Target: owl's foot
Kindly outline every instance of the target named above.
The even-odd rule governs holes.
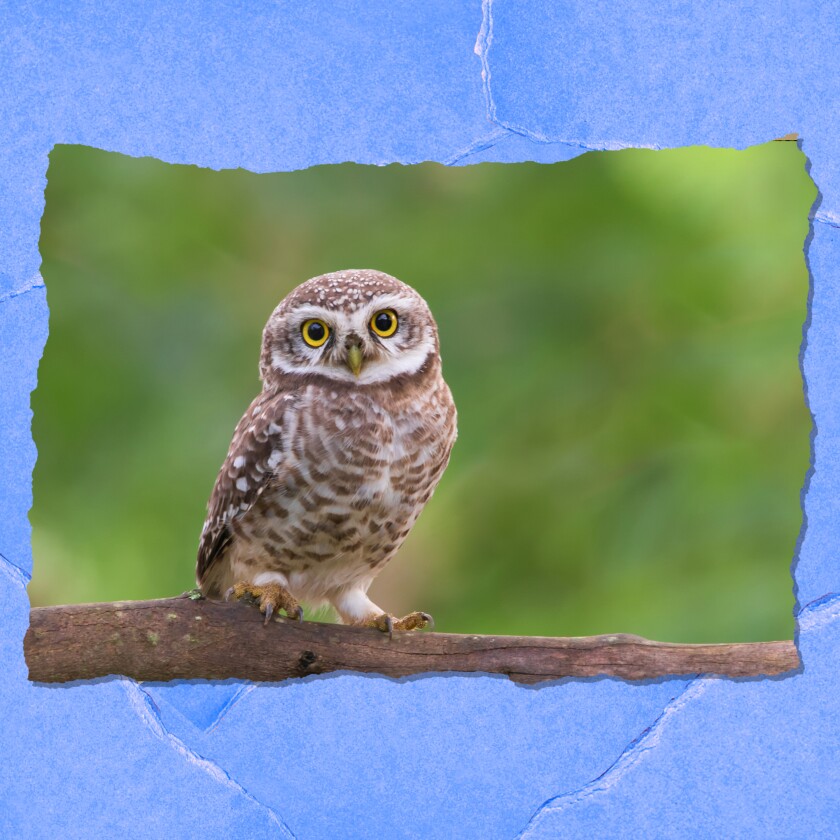
[[[424,612],[413,612],[400,619],[385,613],[373,617],[364,622],[363,626],[374,628],[387,633],[391,637],[394,630],[403,631],[408,631],[427,628],[434,629],[434,622],[432,616]]]
[[[301,606],[288,590],[276,583],[270,583],[260,586],[244,582],[235,583],[225,594],[226,601],[233,597],[238,600],[244,599],[252,603],[258,603],[260,611],[264,614],[266,626],[276,611],[281,608],[288,617],[299,621],[303,621],[303,611]]]

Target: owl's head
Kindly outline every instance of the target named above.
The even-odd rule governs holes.
[[[298,286],[275,308],[264,329],[260,365],[261,378],[267,385],[288,374],[309,375],[317,374],[333,380],[362,384],[383,382],[402,375],[411,375],[438,357],[437,327],[427,304],[414,289],[391,276],[374,270],[345,270],[315,277]]]

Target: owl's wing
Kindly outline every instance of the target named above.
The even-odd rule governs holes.
[[[262,392],[252,403],[236,427],[229,450],[218,475],[208,503],[208,514],[201,534],[198,551],[196,575],[197,581],[207,595],[217,597],[221,594],[210,580],[215,564],[222,558],[233,539],[230,522],[245,515],[267,488],[273,486],[278,474],[282,472],[288,442],[284,434],[283,419],[287,408],[296,400],[292,394]]]

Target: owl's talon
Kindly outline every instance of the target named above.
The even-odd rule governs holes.
[[[415,612],[398,619],[386,613],[368,619],[362,626],[370,627],[388,634],[389,638],[393,638],[393,630],[410,631],[434,626],[433,616],[423,612]]]
[[[394,622],[394,629],[398,630],[407,631],[423,629],[430,625],[433,626],[434,624],[432,616],[427,613],[418,611],[409,614]]]
[[[231,596],[239,600],[245,600],[252,603],[256,602],[261,612],[264,616],[264,626],[269,624],[276,611],[282,609],[289,618],[293,618],[303,621],[303,611],[297,601],[285,587],[275,583],[270,583],[260,586],[244,582],[238,582],[226,592],[225,599],[228,600]]]
[[[366,627],[378,630],[383,633],[387,633],[390,639],[392,638],[394,623],[394,617],[386,613],[372,616],[362,622],[360,626]]]
[[[435,625],[433,617],[429,614],[424,612],[419,613],[421,618],[425,621],[425,625],[423,629],[427,629],[430,631],[434,630]]]

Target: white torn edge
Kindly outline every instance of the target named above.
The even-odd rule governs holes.
[[[0,303],[13,298],[27,293],[38,288],[44,288],[45,286],[43,279],[39,273],[36,273],[24,286],[1,295],[0,296]]]
[[[232,708],[242,700],[256,688],[256,685],[252,683],[239,688],[221,708],[213,719],[203,731],[205,735],[211,733]]]
[[[482,68],[481,72],[485,101],[487,118],[492,122],[497,122],[495,112],[495,104],[492,97],[490,81],[491,75],[488,58],[489,51],[493,40],[493,24],[491,0],[482,0],[482,21],[474,47],[474,52],[480,59]]]
[[[473,155],[486,150],[494,146],[501,140],[512,135],[512,132],[500,127],[498,127],[489,134],[477,140],[468,146],[463,148],[448,158],[443,163],[447,166],[453,166],[459,163],[463,160]]]
[[[840,594],[831,593],[803,607],[797,616],[798,629],[800,633],[813,631],[824,627],[840,618]]]
[[[663,730],[671,719],[682,711],[685,706],[700,696],[706,691],[712,680],[698,677],[688,684],[683,691],[671,700],[651,725],[629,744],[614,763],[602,774],[579,789],[558,796],[548,800],[538,808],[524,829],[517,836],[517,840],[528,838],[539,825],[545,815],[558,813],[590,797],[610,790],[651,750],[659,744]]]
[[[834,212],[821,210],[813,215],[813,220],[833,227],[840,228],[840,215]]]
[[[481,69],[487,119],[506,130],[542,144],[562,144],[588,151],[614,151],[630,148],[638,148],[654,150],[661,150],[661,146],[657,144],[644,144],[636,142],[618,141],[604,141],[596,143],[586,142],[573,138],[553,137],[499,118],[492,92],[492,75],[489,62],[489,53],[494,37],[492,0],[482,0],[482,21],[474,47],[474,52],[481,61]]]
[[[293,833],[271,808],[260,802],[235,781],[219,766],[192,750],[178,738],[166,730],[162,723],[151,699],[140,687],[137,683],[131,680],[124,679],[119,681],[128,698],[129,704],[145,726],[151,731],[154,736],[170,747],[186,761],[208,775],[216,782],[242,795],[249,801],[266,811],[270,819],[282,832],[288,840],[295,840]]]
[[[31,575],[9,560],[4,555],[0,554],[0,566],[5,572],[12,582],[24,589],[26,588],[31,579]]]
[[[535,139],[522,132],[518,132],[509,128],[498,126],[494,131],[470,144],[443,161],[445,166],[457,166],[470,157],[497,146],[502,141],[511,137],[522,137],[530,143],[540,146],[556,146],[567,147],[578,150],[582,153],[588,151],[597,151],[598,149],[577,143],[562,141],[554,141],[542,142]],[[637,145],[631,148],[639,148]]]

